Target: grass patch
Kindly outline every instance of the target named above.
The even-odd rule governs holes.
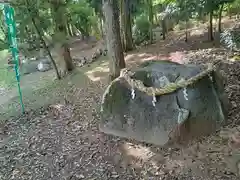
[[[37,109],[41,107],[47,106],[54,103],[58,102],[64,99],[64,95],[67,95],[72,86],[73,85],[77,87],[84,87],[85,82],[87,81],[87,77],[81,71],[77,70],[74,71],[74,72],[61,80],[53,80],[55,81],[49,80],[42,84],[42,87],[36,88],[28,88],[24,89],[23,94],[23,100],[26,112],[27,111],[31,109]],[[18,95],[15,96],[8,100],[8,102],[1,106],[0,107],[0,122],[4,122],[7,119],[13,116],[17,116],[21,114],[21,109]]]
[[[22,84],[27,84],[27,86],[22,85],[23,100],[26,111],[28,111],[31,109],[37,109],[63,100],[65,95],[71,95],[71,90],[72,86],[77,88],[81,88],[86,87],[89,81],[91,81],[85,73],[96,68],[100,66],[100,67],[107,62],[106,57],[101,57],[103,58],[87,66],[81,67],[83,68],[78,68],[70,74],[61,80],[55,80],[53,81],[51,77],[47,77],[39,81],[39,78],[35,81],[32,80],[34,75],[40,76],[36,74],[32,74],[27,77],[22,78]],[[21,109],[19,101],[19,97],[16,89],[16,95],[12,97],[5,103],[0,106],[0,122],[4,122],[4,121],[12,116],[17,116],[21,114]]]
[[[8,70],[8,66],[7,61],[8,50],[2,50],[4,51],[0,51],[0,88],[10,88],[16,86],[15,73],[15,71],[13,70]]]

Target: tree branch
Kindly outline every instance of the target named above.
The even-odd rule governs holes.
[[[54,68],[56,72],[57,78],[60,79],[61,79],[61,77],[58,71],[57,65],[56,64],[53,58],[49,49],[46,44],[45,40],[43,38],[42,34],[37,25],[34,17],[32,16],[31,15],[30,4],[28,0],[26,0],[26,4],[29,15],[31,16],[32,22],[36,30],[40,40],[43,44],[44,48],[47,52],[48,55],[50,59],[53,64]]]

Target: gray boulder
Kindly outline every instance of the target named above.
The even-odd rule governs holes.
[[[108,50],[106,48],[103,52],[103,56],[107,56]]]
[[[83,58],[79,60],[78,66],[81,67],[85,65],[88,61],[86,57],[83,57]]]
[[[180,88],[171,93],[153,97],[148,95],[129,84],[124,77],[119,77],[110,84],[103,95],[101,107],[101,119],[99,127],[102,132],[122,137],[129,138],[144,142],[160,145],[164,145],[171,142],[181,142],[204,135],[208,135],[215,131],[226,119],[228,102],[224,91],[224,87],[222,77],[217,71],[216,70],[190,85],[185,88]],[[132,79],[141,80],[146,87],[152,87],[161,88],[172,82],[180,81],[183,79],[188,79],[199,74],[203,71],[203,67],[195,65],[183,65],[167,61],[152,61],[143,64],[133,72]]]
[[[95,52],[94,52],[91,58],[93,63],[95,60],[96,62],[97,58],[98,60],[101,55],[101,51],[99,49]]]
[[[96,43],[97,41],[96,37],[94,36],[90,36],[83,38],[87,40],[87,42],[92,43]]]
[[[30,60],[25,60],[22,64],[21,70],[23,74],[28,74],[33,73],[38,71],[37,67],[39,62],[40,61]]]
[[[37,60],[44,64],[52,64],[51,60],[48,58],[40,58]]]
[[[37,60],[35,60],[25,59],[22,64],[21,70],[23,74],[28,74],[33,73],[38,71],[43,72],[47,71],[51,69],[52,69],[52,65],[50,60],[47,58],[41,58]]]
[[[160,40],[162,37],[161,38],[162,34],[162,28],[160,27],[156,27],[156,28],[151,31],[153,31],[154,39],[156,40]]]
[[[45,64],[42,62],[40,62],[37,67],[38,71],[43,72],[50,71],[48,70],[52,69],[51,64]]]

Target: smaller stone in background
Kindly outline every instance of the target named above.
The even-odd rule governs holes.
[[[107,55],[107,51],[109,50],[105,49],[103,52],[103,55],[106,56]]]
[[[45,72],[51,69],[51,65],[49,64],[45,64],[42,62],[40,62],[37,67],[38,71],[43,72]]]

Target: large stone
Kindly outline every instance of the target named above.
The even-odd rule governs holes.
[[[43,72],[50,71],[48,70],[52,69],[51,64],[45,64],[41,62],[40,62],[37,67],[38,71]]]
[[[37,59],[42,63],[45,64],[52,64],[51,60],[48,58],[45,57]]]
[[[137,89],[133,90],[131,85],[126,81],[124,77],[120,77],[113,81],[106,90],[102,98],[101,113],[100,130],[105,133],[127,138],[135,139],[141,141],[158,145],[162,145],[174,141],[180,142],[204,135],[208,135],[215,131],[221,124],[225,122],[227,114],[227,99],[224,90],[224,86],[222,82],[222,76],[217,72],[213,72],[185,88],[181,88],[172,93],[158,96],[154,98]],[[183,65],[167,61],[151,61],[144,64],[134,71],[133,79],[141,80],[145,86],[158,88],[163,87],[170,82],[175,82],[184,79],[188,79],[199,74],[205,67],[194,65]]]
[[[162,39],[162,28],[160,27],[156,27],[156,28],[152,30],[154,35],[155,40],[157,40],[157,41],[161,39]]]
[[[38,71],[43,72],[47,71],[51,69],[52,69],[52,65],[50,59],[49,59],[45,57],[44,58],[40,58],[36,60],[34,59],[35,60],[26,59],[23,61],[22,62],[21,72],[24,74],[28,74],[33,73]]]
[[[26,60],[22,63],[21,72],[24,74],[30,74],[38,71],[38,68],[37,68],[39,61],[31,60]]]

